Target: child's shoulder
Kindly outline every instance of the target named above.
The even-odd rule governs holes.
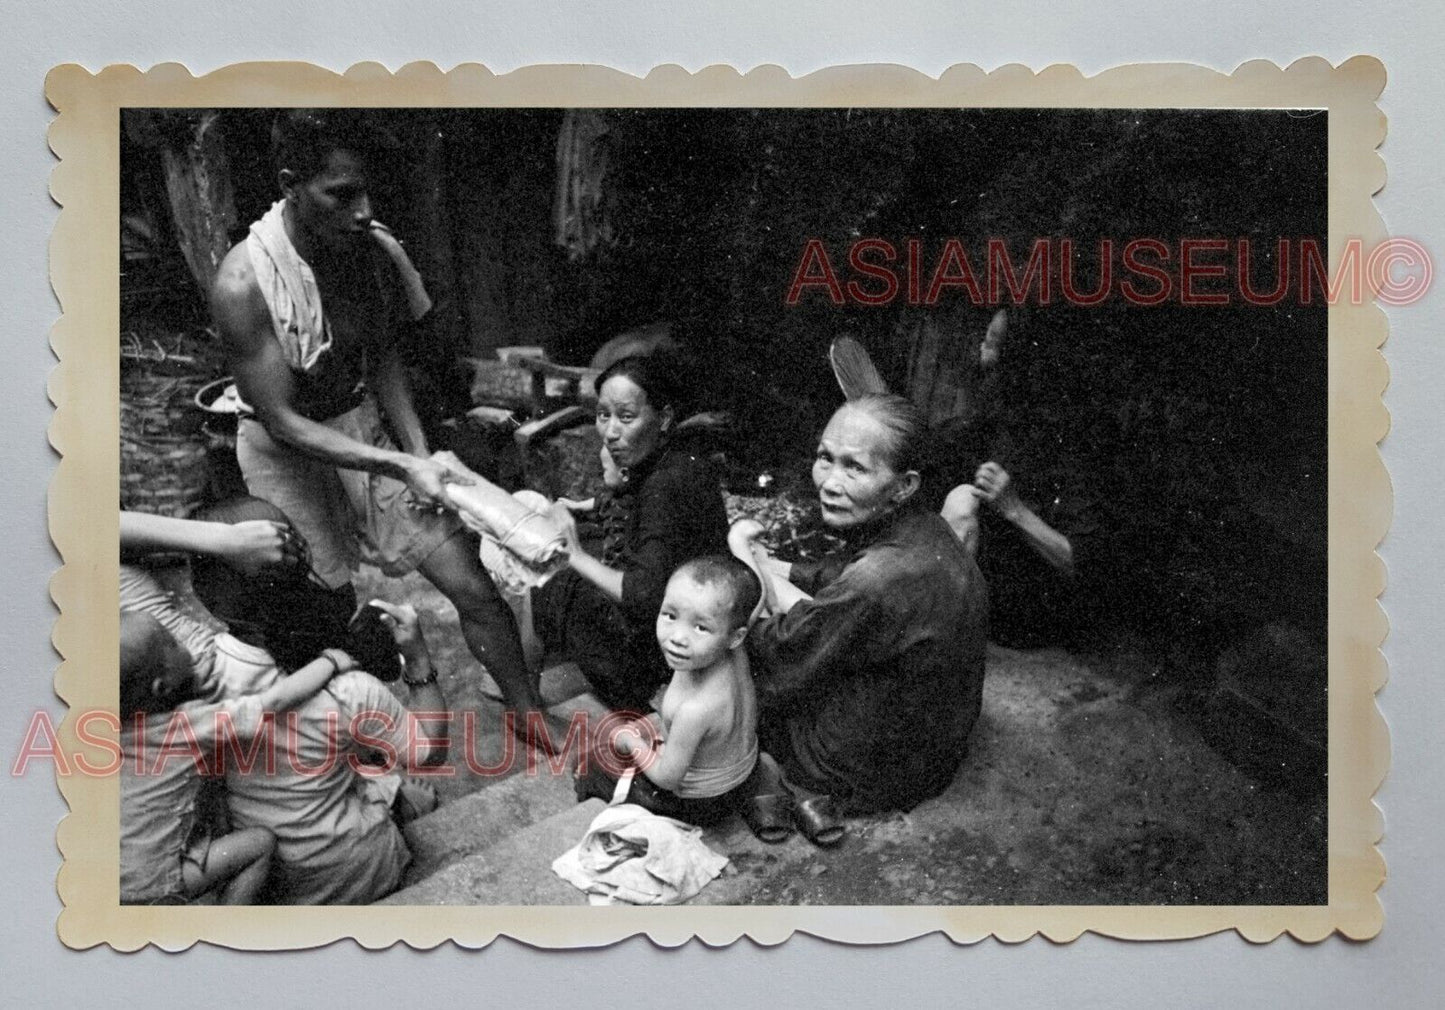
[[[740,664],[735,658],[718,663],[689,695],[688,699],[705,711],[717,713],[726,713],[732,705],[740,685],[751,686],[751,680],[745,663]]]

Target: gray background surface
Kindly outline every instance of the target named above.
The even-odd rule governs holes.
[[[484,62],[497,72],[541,62],[597,62],[640,74],[661,61],[684,65],[779,63],[795,74],[842,62],[896,61],[935,75],[951,63],[1076,63],[1087,73],[1133,61],[1191,61],[1227,71],[1253,57],[1284,63],[1315,53],[1337,63],[1359,52],[1382,57],[1391,77],[1382,102],[1391,124],[1384,152],[1391,178],[1378,203],[1391,230],[1445,253],[1440,194],[1441,17],[1424,2],[1324,8],[1313,2],[1230,0],[1207,4],[1061,3],[1034,0],[987,4],[749,2],[686,13],[682,4],[582,2],[490,5],[468,0],[252,0],[244,5],[165,0],[125,4],[56,0],[41,5],[4,0],[0,111],[3,316],[0,388],[7,607],[0,628],[8,702],[0,713],[0,756],[11,766],[29,716],[40,706],[61,715],[50,685],[56,658],[47,638],[54,612],[44,587],[58,560],[46,537],[44,491],[54,461],[44,434],[50,411],[43,384],[52,360],[45,336],[58,310],[46,281],[46,247],[56,211],[45,190],[53,159],[45,144],[44,73],[53,64],[183,61],[196,73],[245,59],[306,59],[340,70],[358,60]],[[956,946],[937,936],[890,948],[850,949],[800,937],[774,950],[744,942],[722,953],[699,946],[664,952],[638,938],[606,951],[557,954],[501,942],[486,951],[367,952],[347,942],[316,952],[256,956],[203,948],[184,955],[69,952],[55,939],[57,853],[52,832],[65,810],[47,767],[4,783],[0,955],[7,1004],[188,1006],[309,1002],[443,1005],[572,1000],[603,1005],[948,1004],[1397,1007],[1435,1005],[1442,983],[1441,757],[1445,638],[1440,591],[1445,535],[1439,523],[1441,422],[1439,382],[1445,375],[1445,340],[1438,289],[1420,304],[1391,312],[1389,408],[1395,425],[1383,448],[1396,492],[1396,519],[1387,543],[1390,683],[1379,698],[1393,734],[1393,770],[1378,799],[1386,813],[1386,926],[1375,942],[1251,946],[1230,934],[1182,944],[1126,944],[1086,936],[1075,943]]]

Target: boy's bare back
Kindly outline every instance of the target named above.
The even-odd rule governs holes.
[[[660,705],[664,739],[672,738],[679,719],[702,728],[689,768],[694,770],[726,767],[742,759],[754,747],[757,719],[757,702],[745,648],[738,647],[707,671],[675,671]]]

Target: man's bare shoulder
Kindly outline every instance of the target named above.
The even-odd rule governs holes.
[[[220,330],[223,339],[229,342],[242,341],[265,334],[269,328],[269,315],[246,244],[242,242],[233,247],[222,260],[211,288],[210,299],[212,315]]]
[[[259,296],[260,292],[254,267],[244,241],[232,247],[221,262],[212,286],[212,299],[225,299],[245,303],[252,295]]]

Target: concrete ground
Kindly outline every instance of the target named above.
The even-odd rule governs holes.
[[[733,860],[727,871],[695,900],[706,903],[825,904],[1294,904],[1326,901],[1325,800],[1266,786],[1238,770],[1209,746],[1179,704],[1180,690],[1136,663],[1080,660],[1059,649],[1024,651],[990,648],[983,711],[961,771],[949,791],[909,812],[854,819],[840,848],[820,851],[798,836],[779,846],[763,846],[738,821],[708,834],[709,844]],[[599,803],[574,806],[565,776],[553,780],[544,762],[525,775],[525,748],[513,749],[515,780],[468,770],[454,734],[452,776],[434,780],[445,805],[411,832],[418,860],[399,902],[582,902],[582,896],[549,874],[550,862],[578,840]],[[451,606],[418,576],[388,581],[367,571],[358,590],[419,606],[449,704],[455,712],[477,712],[473,751],[479,764],[503,764],[509,748],[500,735],[500,706],[483,693],[493,688],[463,646]],[[551,676],[548,689],[564,696],[583,687],[575,678]]]

